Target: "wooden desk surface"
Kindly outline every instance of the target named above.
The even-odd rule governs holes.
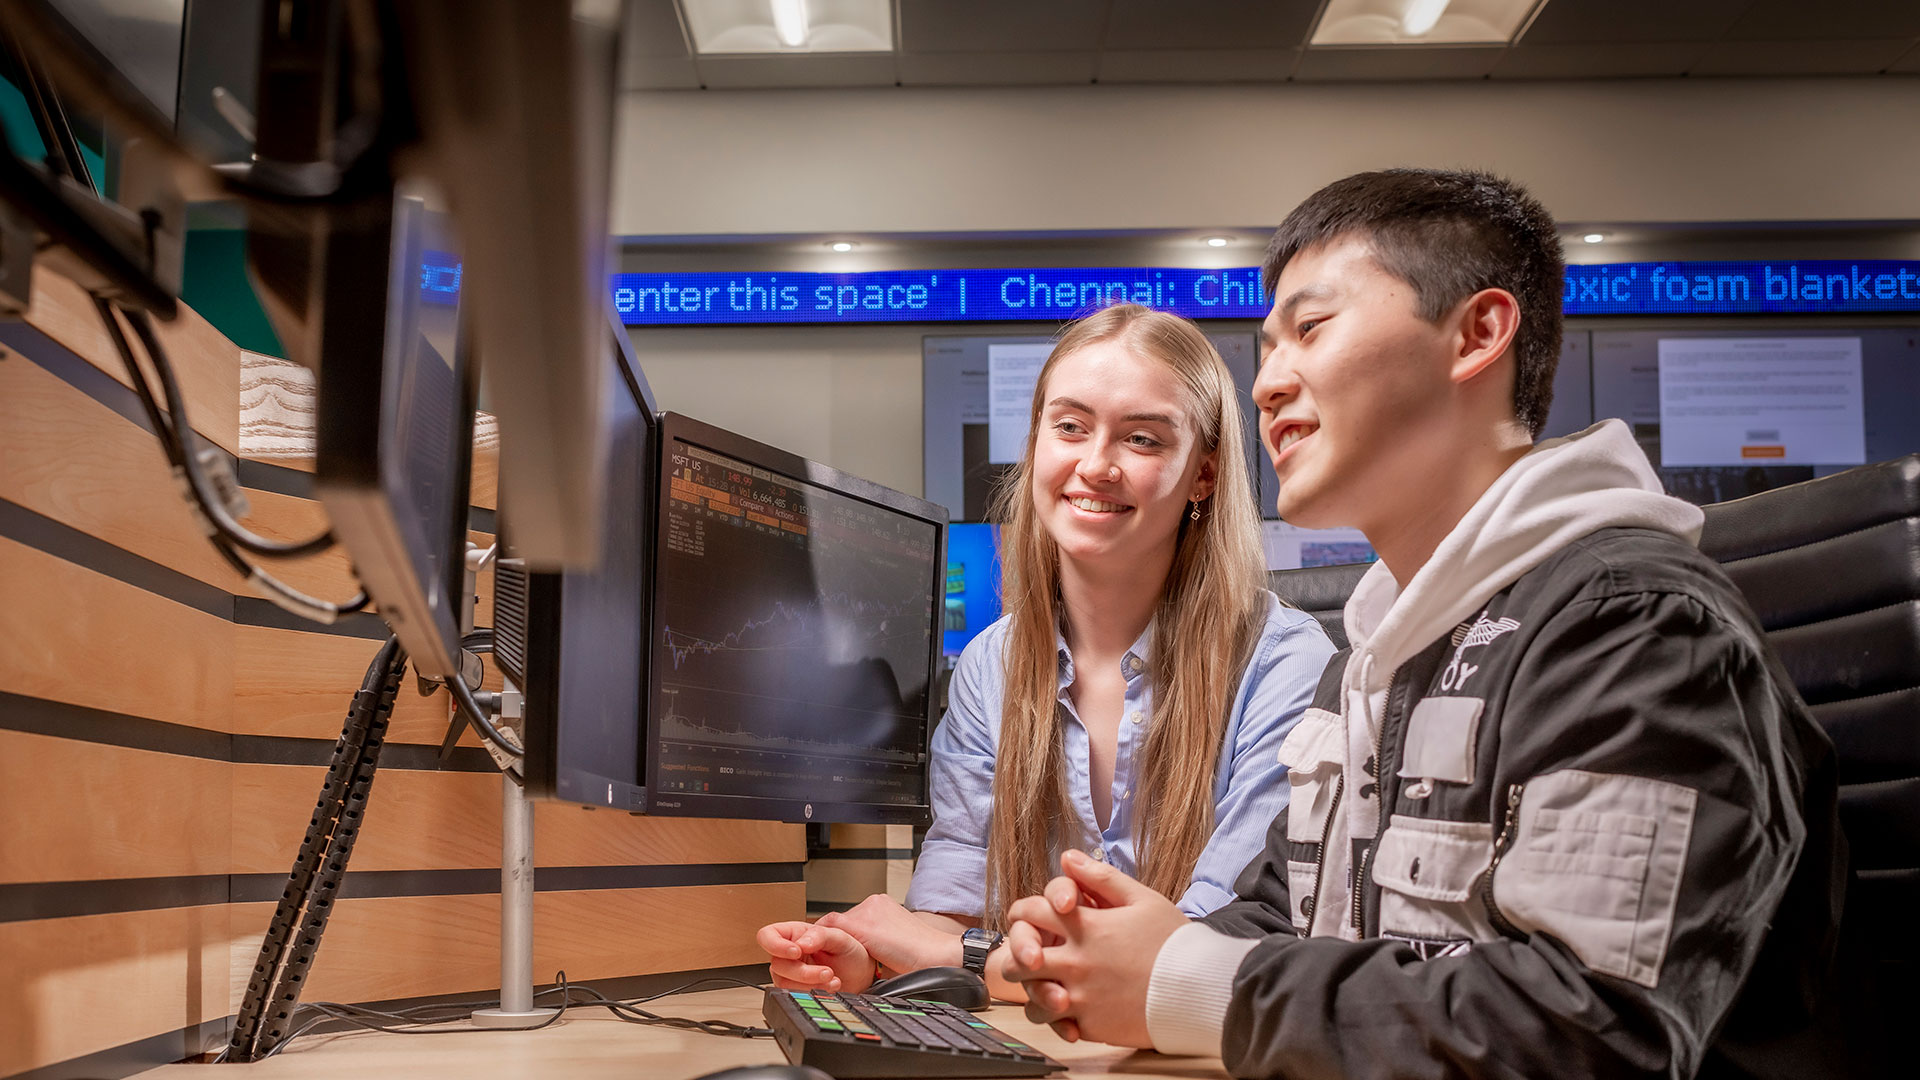
[[[731,1066],[785,1062],[779,1047],[770,1039],[738,1040],[665,1027],[644,1027],[612,1019],[604,1009],[577,1008],[552,1026],[536,1031],[479,1031],[424,1036],[367,1032],[302,1037],[273,1059],[249,1065],[169,1065],[140,1074],[139,1080],[331,1080],[343,1076],[396,1077],[443,1080],[687,1080]],[[1068,1078],[1118,1074],[1150,1080],[1221,1080],[1225,1075],[1217,1058],[1180,1058],[1089,1043],[1068,1044],[1047,1029],[1028,1022],[1018,1006],[998,1005],[982,1015],[991,1024],[1016,1035],[1069,1067]],[[759,993],[743,987],[662,998],[646,1007],[660,1014],[762,1026]]]

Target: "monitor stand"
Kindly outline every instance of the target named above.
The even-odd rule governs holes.
[[[526,797],[523,784],[510,769],[502,772],[501,967],[501,1006],[472,1012],[471,1023],[480,1028],[515,1029],[541,1026],[557,1014],[557,1008],[534,1008],[532,966],[534,878],[534,806]],[[510,684],[501,698],[515,691]]]

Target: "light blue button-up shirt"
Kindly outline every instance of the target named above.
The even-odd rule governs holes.
[[[1231,901],[1236,877],[1264,847],[1267,828],[1287,803],[1290,791],[1276,752],[1309,703],[1334,647],[1311,615],[1281,605],[1271,593],[1265,593],[1267,619],[1235,695],[1214,783],[1214,832],[1197,860],[1191,884],[1178,901],[1183,912],[1197,918]],[[987,842],[1005,670],[1002,661],[1010,620],[1003,618],[978,635],[961,654],[950,684],[948,710],[931,741],[931,799],[934,816],[908,891],[907,908],[977,917],[984,915]],[[1117,744],[1108,826],[1101,830],[1092,805],[1088,731],[1074,709],[1068,692],[1074,680],[1073,660],[1064,640],[1059,640],[1059,702],[1064,724],[1065,771],[1069,797],[1078,819],[1077,847],[1137,877],[1135,799],[1154,701],[1149,659],[1151,625],[1121,660],[1126,688]]]

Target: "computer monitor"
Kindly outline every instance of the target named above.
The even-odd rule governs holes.
[[[331,231],[315,286],[321,290],[315,488],[364,588],[423,676],[442,677],[458,673],[475,391],[461,327],[458,285],[448,283],[443,266],[457,261],[450,220],[413,193],[394,196],[389,217],[366,215]]]
[[[647,773],[652,810],[657,813],[810,821],[923,823],[929,819],[927,752],[945,575],[943,508],[691,419],[668,412],[660,424]]]
[[[1920,449],[1920,417],[1911,404],[1920,398],[1920,327],[1820,327],[1596,330],[1593,334],[1593,409],[1595,416],[1625,419],[1670,494],[1701,504],[1730,500],[1872,462],[1888,460]]]
[[[942,652],[951,664],[972,640],[1002,615],[1001,570],[999,551],[999,525],[984,523],[956,523],[948,525],[947,534],[942,632]]]
[[[656,442],[655,402],[626,332],[608,312],[611,360],[604,371],[610,414],[610,455],[602,493],[601,562],[592,570],[542,573],[527,566],[516,545],[525,504],[502,501],[502,560],[496,564],[494,657],[502,670],[523,692],[524,779],[529,796],[637,812],[647,810],[643,741],[648,669]]]

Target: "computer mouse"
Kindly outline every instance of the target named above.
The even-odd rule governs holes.
[[[968,1011],[978,1011],[989,1007],[990,997],[983,977],[963,968],[947,966],[935,966],[908,972],[873,984],[867,992],[871,994],[896,998],[928,1000],[950,1004]]]
[[[795,1064],[761,1064],[734,1067],[706,1074],[695,1080],[835,1080],[829,1074],[815,1067]]]

